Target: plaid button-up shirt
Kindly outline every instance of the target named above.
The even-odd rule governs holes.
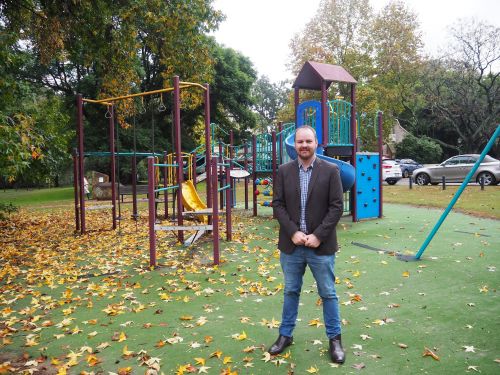
[[[304,233],[308,234],[306,222],[306,207],[308,188],[311,177],[312,171],[314,165],[314,161],[305,171],[300,161],[299,164],[299,169],[300,191],[300,230]]]

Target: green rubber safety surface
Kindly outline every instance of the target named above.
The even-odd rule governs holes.
[[[306,271],[294,343],[283,355],[273,358],[264,352],[276,338],[281,314],[283,281],[276,247],[278,224],[270,217],[271,209],[259,207],[260,216],[253,218],[250,213],[237,208],[234,214],[233,242],[221,242],[221,265],[211,267],[212,249],[208,238],[188,248],[177,245],[171,232],[158,235],[158,261],[162,265],[153,271],[148,268],[147,219],[123,220],[118,231],[95,231],[83,236],[73,234],[71,211],[38,214],[35,218],[22,211],[0,226],[1,263],[0,284],[0,367],[19,372],[36,367],[50,373],[147,373],[183,374],[194,373],[223,374],[357,373],[361,370],[369,374],[408,373],[446,374],[470,372],[495,373],[499,371],[500,347],[498,329],[500,325],[499,276],[500,222],[451,212],[419,261],[408,262],[398,259],[397,253],[411,257],[418,249],[443,210],[385,204],[383,219],[352,223],[347,216],[337,226],[341,247],[336,260],[337,291],[343,322],[342,340],[348,357],[344,365],[334,369],[327,354],[328,343],[322,322],[322,307],[310,272]],[[105,212],[88,212],[88,226],[103,230],[109,223]],[[372,247],[363,248],[352,242]]]

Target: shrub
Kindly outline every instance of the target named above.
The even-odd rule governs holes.
[[[19,209],[11,203],[6,203],[0,202],[0,220],[4,220],[7,219],[8,215],[9,215],[13,212],[17,211]]]
[[[396,154],[398,158],[410,158],[424,164],[429,163],[437,163],[441,161],[443,151],[440,145],[430,138],[424,136],[419,138],[410,134],[404,138],[404,140],[396,145]]]

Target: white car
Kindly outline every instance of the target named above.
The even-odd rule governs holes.
[[[402,177],[402,173],[400,165],[394,160],[390,159],[384,159],[382,165],[382,180],[387,182],[389,185],[393,185],[397,183]]]

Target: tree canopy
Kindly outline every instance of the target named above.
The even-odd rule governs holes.
[[[51,103],[59,102],[58,132],[73,131],[73,136],[60,138],[68,160],[75,141],[74,128],[74,97],[77,92],[88,98],[103,98],[172,87],[171,78],[178,74],[183,81],[211,84],[213,120],[229,128],[237,123],[242,129],[255,126],[250,90],[256,78],[252,63],[238,52],[218,46],[209,33],[215,30],[224,17],[213,5],[213,0],[170,1],[154,0],[126,0],[122,1],[84,0],[78,2],[29,0],[23,1],[5,0],[0,2],[0,53],[2,78],[0,113],[3,151],[0,160],[3,175],[18,179],[35,160],[33,155],[48,157],[43,145],[47,143],[46,135],[31,130],[41,128],[38,118],[25,108],[32,106],[23,92],[32,92],[31,97],[52,96]],[[157,144],[166,149],[171,143],[171,96],[166,95],[118,102],[115,112],[123,133],[118,145],[124,149],[132,146],[131,126],[137,129],[137,148],[145,150],[151,149],[152,123],[157,123],[154,132]],[[107,148],[108,130],[106,110],[95,105],[86,105],[84,109],[86,144],[86,150],[102,150]],[[197,125],[201,123],[203,96],[198,90],[182,90],[183,147],[192,147]],[[49,101],[44,102],[37,100],[38,106],[45,106]],[[159,114],[160,103],[167,110]],[[56,127],[47,125],[45,129],[55,131]]]
[[[439,143],[450,150],[461,152],[476,152],[482,149],[496,128],[500,120],[500,28],[471,19],[461,21],[453,26],[451,30],[453,41],[445,59],[428,61],[423,78],[423,91],[427,98],[426,106],[434,125],[430,130],[439,134]],[[499,149],[497,145],[493,152],[498,154]]]
[[[258,128],[262,130],[277,120],[291,120],[293,116],[293,96],[283,83],[272,83],[265,76],[259,79],[251,61],[239,52],[218,44],[210,34],[225,18],[214,6],[212,0],[124,0],[120,1],[88,0],[73,1],[59,0],[0,0],[0,170],[4,180],[36,183],[47,178],[56,182],[61,172],[69,166],[71,151],[75,144],[75,94],[80,93],[87,98],[103,98],[172,87],[171,78],[178,74],[182,80],[211,84],[211,120],[227,131],[234,130],[237,141],[247,137],[246,131]],[[401,0],[392,1],[379,11],[374,12],[369,0],[322,0],[315,15],[290,42],[290,67],[296,74],[307,60],[342,65],[358,80],[358,113],[384,112],[384,135],[388,135],[395,119],[416,137],[427,136],[442,145],[445,156],[461,152],[480,152],[500,119],[499,77],[500,51],[500,28],[473,20],[460,20],[449,30],[453,42],[442,56],[425,57],[418,18]],[[129,150],[135,145],[138,150],[170,150],[172,141],[171,94],[120,101],[116,109],[119,137],[117,144],[121,150]],[[182,90],[183,149],[193,149],[203,137],[203,96],[199,90]],[[105,106],[84,105],[86,150],[107,150],[108,126]],[[331,85],[332,94],[349,95],[347,86]],[[96,166],[106,172],[107,162],[96,162]],[[500,146],[494,145],[491,154],[500,155]]]
[[[444,149],[445,155],[463,152],[479,152],[493,132],[500,117],[499,81],[500,67],[500,28],[470,19],[459,20],[449,31],[454,41],[442,56],[430,58],[423,54],[423,45],[418,16],[401,0],[391,1],[377,13],[373,11],[368,0],[322,0],[315,15],[302,31],[293,37],[290,43],[292,58],[290,66],[293,72],[297,73],[304,63],[309,60],[339,65],[347,69],[358,81],[357,98],[358,112],[372,113],[380,109],[384,114],[384,133],[387,138],[396,119],[415,136],[427,136],[436,140]],[[333,85],[330,90],[335,90],[344,96],[348,95],[348,89]],[[499,145],[492,150],[493,155],[499,155]]]

